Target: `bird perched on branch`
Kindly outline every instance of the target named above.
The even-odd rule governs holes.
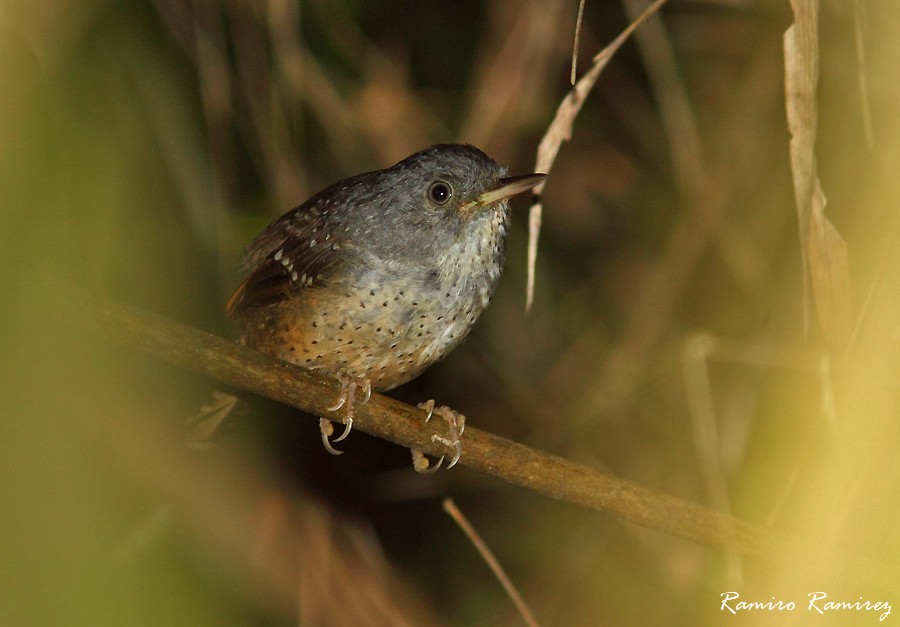
[[[226,304],[228,317],[241,321],[240,343],[299,366],[340,377],[342,393],[330,412],[346,406],[345,431],[334,442],[342,441],[351,431],[355,403],[366,401],[372,389],[384,392],[410,380],[444,357],[465,338],[491,299],[503,266],[510,215],[509,198],[534,187],[546,177],[542,173],[506,178],[506,170],[474,146],[443,143],[420,151],[387,169],[361,174],[335,183],[267,226],[246,250],[247,275]],[[453,466],[459,458],[463,416],[431,401],[422,405],[430,418],[433,410],[449,421],[452,440],[439,439],[454,450]],[[325,448],[334,453],[331,422],[320,420]],[[420,470],[428,466],[419,453],[416,466]]]

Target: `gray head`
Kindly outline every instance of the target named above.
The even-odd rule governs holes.
[[[345,206],[352,211],[357,235],[371,240],[373,247],[390,246],[392,254],[402,253],[403,249],[414,254],[448,245],[461,238],[480,236],[488,222],[506,224],[509,210],[508,198],[533,187],[543,179],[543,175],[528,175],[524,177],[504,178],[507,170],[474,146],[458,144],[438,144],[416,153],[387,169],[360,175],[339,184],[343,191],[353,196]],[[387,235],[387,241],[377,238],[380,233]]]

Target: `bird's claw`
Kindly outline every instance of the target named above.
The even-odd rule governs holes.
[[[432,474],[439,470],[442,465],[444,458],[442,455],[434,465],[430,465],[430,463],[424,452],[418,449],[410,449],[412,457],[414,469],[416,472],[424,474]]]
[[[323,445],[327,451],[333,455],[339,455],[344,452],[333,448],[330,438],[334,431],[333,423],[329,420],[325,418],[320,418],[319,424],[320,426],[321,436]]]
[[[367,379],[356,379],[342,374],[339,378],[341,382],[341,391],[338,399],[334,406],[327,408],[329,412],[337,411],[346,405],[347,409],[344,421],[344,429],[341,435],[332,442],[336,443],[342,441],[349,435],[352,429],[354,413],[355,413],[356,393],[358,388],[362,387],[364,394],[359,404],[365,404],[370,399],[372,391],[371,382]],[[333,426],[330,420],[322,418],[320,424],[323,444],[329,452],[336,455],[343,452],[333,448],[330,438],[333,433]]]
[[[438,442],[449,448],[453,448],[455,452],[447,468],[451,468],[457,464],[461,456],[462,448],[460,439],[465,429],[465,416],[446,406],[435,407],[435,401],[431,399],[417,406],[427,412],[425,423],[429,421],[436,412],[448,423],[451,437],[449,439],[435,434],[431,437],[432,442]],[[441,457],[435,465],[429,466],[423,452],[413,448],[412,452],[414,468],[419,473],[432,473],[437,471],[441,466],[445,456]]]

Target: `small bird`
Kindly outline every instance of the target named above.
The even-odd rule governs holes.
[[[412,379],[445,356],[464,339],[490,301],[502,269],[510,219],[509,198],[543,182],[544,173],[507,178],[505,169],[472,145],[439,144],[413,154],[390,168],[357,175],[335,183],[268,225],[246,249],[245,264],[248,274],[225,305],[228,317],[239,320],[241,344],[309,369],[337,376],[342,380],[341,396],[330,412],[348,406],[344,432],[335,442],[343,440],[350,433],[357,390],[363,390],[363,404],[372,390],[387,391]],[[430,415],[436,410],[451,424],[452,441],[436,438],[457,450],[451,466],[459,459],[463,417],[430,401],[422,405]],[[325,447],[337,455],[329,440],[333,428],[330,421],[320,420]]]

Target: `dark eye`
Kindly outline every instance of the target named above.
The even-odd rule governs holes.
[[[430,187],[428,193],[429,198],[435,203],[441,205],[447,202],[452,195],[452,191],[451,187],[448,183],[441,181],[436,181]]]

